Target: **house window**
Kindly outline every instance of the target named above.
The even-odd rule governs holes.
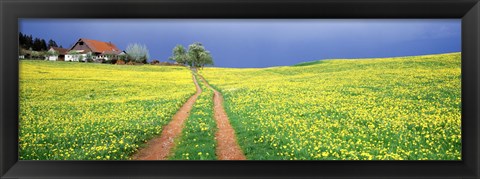
[[[79,45],[84,45],[84,42],[79,42]]]

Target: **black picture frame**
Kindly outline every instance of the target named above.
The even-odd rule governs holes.
[[[121,1],[99,0],[17,0],[0,0],[1,33],[0,64],[1,71],[0,90],[1,101],[0,106],[0,178],[171,178],[304,178],[432,178],[480,178],[480,157],[479,153],[480,143],[480,124],[479,120],[480,86],[479,80],[480,74],[480,0],[304,0],[221,0],[159,0],[155,1],[147,0],[136,1],[132,0]],[[18,18],[228,18],[286,18],[290,19],[315,18],[441,18],[462,18],[462,161],[18,161],[18,45]]]

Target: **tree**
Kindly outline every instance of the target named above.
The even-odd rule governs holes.
[[[26,40],[25,36],[20,32],[19,33],[19,43],[20,47],[27,48],[25,46]]]
[[[19,33],[19,44],[22,48],[27,49],[31,48],[31,44],[33,44],[32,40],[31,39],[31,35],[30,38],[26,34],[22,34],[20,31]]]
[[[206,50],[201,43],[197,42],[193,43],[194,44],[189,45],[188,54],[188,60],[187,62],[192,68],[205,67],[203,66],[208,65],[212,64],[213,66],[213,59],[209,51],[206,51]]]
[[[45,40],[43,39],[42,38],[40,42],[41,42],[40,50],[42,51],[49,50],[47,48],[47,44]]]
[[[48,42],[48,49],[50,49],[52,47],[58,47],[57,43],[53,40],[51,38]]]
[[[186,64],[189,59],[188,58],[187,52],[185,48],[181,45],[176,45],[173,50],[172,52],[172,56],[169,59],[183,65]]]
[[[32,49],[35,51],[41,51],[42,47],[42,42],[39,38],[35,38],[33,41]]]
[[[34,43],[32,35],[28,35],[30,36],[26,36],[25,39],[25,48],[28,49],[33,49],[33,45]]]
[[[92,52],[87,52],[86,54],[85,63],[88,62],[92,62],[93,60],[93,56]]]
[[[39,38],[33,38],[32,35],[27,35],[20,32],[19,33],[19,43],[20,47],[26,49],[30,49],[30,48],[35,51],[45,51],[49,49],[51,48],[49,47],[58,47],[58,45],[54,40],[50,39],[47,44],[46,40],[45,42],[45,39]]]
[[[35,38],[33,41],[32,48],[35,51],[43,51],[47,50],[47,45],[44,39]]]
[[[129,44],[126,49],[126,53],[128,54],[128,59],[137,62],[142,63],[146,63],[146,62],[149,57],[149,52],[146,46],[141,44],[133,43],[135,44]]]
[[[54,50],[52,51],[47,51],[46,54],[48,56],[55,56],[59,55],[59,52],[58,52]]]
[[[207,65],[213,65],[214,63],[213,64],[213,59],[209,51],[205,51],[200,54],[201,58],[200,58],[201,60],[199,64],[202,68],[202,70],[204,66]]]
[[[122,55],[118,55],[118,60],[126,61],[127,57],[127,55],[125,54],[120,54]]]
[[[30,51],[31,55],[32,58],[35,59],[45,59],[46,55],[46,53],[41,51]]]

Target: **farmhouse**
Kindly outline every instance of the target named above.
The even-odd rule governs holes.
[[[51,47],[47,52],[46,60],[55,61],[64,61],[65,59],[65,55],[67,54],[68,50],[68,49],[56,47]]]
[[[65,61],[82,61],[90,58],[92,60],[112,60],[117,59],[121,56],[125,55],[125,52],[118,49],[115,45],[110,42],[102,42],[102,41],[80,38],[69,50],[65,57]]]

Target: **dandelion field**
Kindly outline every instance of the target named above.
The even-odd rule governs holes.
[[[169,122],[171,118],[187,99],[195,93],[195,86],[192,82],[191,73],[188,69],[181,67],[135,66],[121,66],[100,64],[38,61],[21,60],[20,65],[20,74],[19,143],[19,159],[24,160],[115,160],[128,159],[144,142],[160,133],[163,126]]]
[[[307,62],[291,66],[260,68],[225,68],[207,67],[198,71],[212,87],[220,91],[224,99],[223,104],[235,133],[238,144],[248,160],[461,160],[461,53],[404,57],[367,59],[342,59]],[[145,142],[161,134],[163,126],[169,123],[175,113],[196,91],[191,72],[187,67],[145,65],[139,66],[21,60],[19,86],[19,160],[129,160],[133,154],[143,147]],[[168,160],[215,160],[217,143],[215,135],[218,129],[214,117],[213,91],[194,73],[202,91],[193,105]]]
[[[373,59],[326,60],[300,64],[296,66],[249,69],[221,68],[207,68],[200,72],[213,87],[222,92],[225,99],[225,107],[232,125],[236,132],[238,143],[248,159],[255,160],[461,160],[461,53],[393,58]]]

